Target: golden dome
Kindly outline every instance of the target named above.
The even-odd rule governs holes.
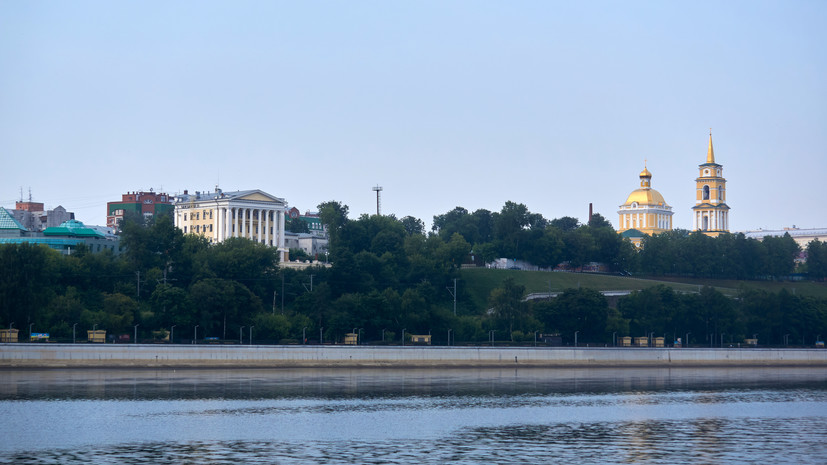
[[[641,172],[639,176],[642,178],[647,177],[651,178],[652,176],[651,174],[646,167],[645,167],[643,171]]]
[[[642,188],[632,191],[623,206],[629,206],[633,203],[643,206],[667,206],[667,205],[662,195],[656,190],[649,188]]]

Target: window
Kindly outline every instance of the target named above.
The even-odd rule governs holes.
[[[702,199],[705,200],[709,200],[710,192],[709,186],[707,185],[706,184],[703,188],[703,192]]]
[[[187,226],[184,226],[184,232],[186,235],[187,231]]]
[[[183,218],[185,222],[187,219],[187,213],[184,213],[184,214]]]

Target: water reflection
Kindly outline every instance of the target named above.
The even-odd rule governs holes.
[[[487,396],[582,392],[591,393],[719,390],[728,388],[746,390],[765,386],[822,387],[827,380],[827,373],[820,369],[788,368],[665,369],[659,368],[623,369],[553,369],[521,368],[517,369],[473,369],[451,370],[418,369],[264,370],[119,370],[115,369],[25,370],[4,370],[0,385],[0,400],[23,399],[231,399],[305,397],[340,398],[365,398],[395,396],[434,396],[459,394]],[[648,402],[644,396],[638,401]]]
[[[732,462],[823,463],[827,450],[827,374],[822,369],[612,369],[325,370],[8,370],[0,380],[0,410],[7,421],[0,423],[0,463],[41,464],[121,463],[198,464],[276,463],[283,464],[532,463],[728,463]]]

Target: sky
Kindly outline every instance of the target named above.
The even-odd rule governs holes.
[[[347,205],[352,218],[377,212],[375,186],[381,186],[381,213],[420,218],[429,228],[434,216],[459,207],[498,211],[510,200],[550,219],[571,216],[587,222],[589,205],[618,227],[618,208],[639,184],[644,163],[652,173],[652,185],[674,209],[673,227],[691,229],[698,165],[705,163],[710,127],[717,160],[726,179],[731,230],[827,227],[827,1],[813,1],[347,1],[225,1],[65,2],[0,0],[0,206],[11,208],[22,198],[44,203],[48,210],[61,205],[89,225],[105,225],[106,203],[128,192],[153,189],[171,194],[196,191],[261,189],[306,212],[331,199]]]

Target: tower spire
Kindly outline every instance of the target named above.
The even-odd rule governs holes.
[[[710,163],[713,164],[715,163],[713,147],[711,131],[711,127],[710,129],[709,138],[709,142],[707,158],[706,163]]]

